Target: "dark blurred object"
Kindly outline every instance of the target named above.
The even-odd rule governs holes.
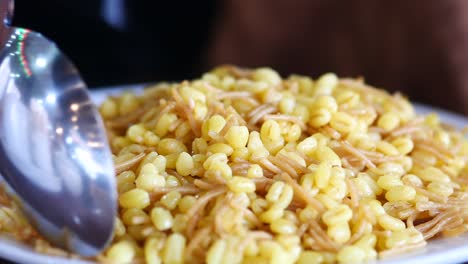
[[[221,63],[230,63],[252,66],[266,65],[271,66],[284,74],[295,72],[315,76],[327,71],[335,72],[341,76],[364,76],[367,82],[393,91],[399,90],[409,95],[410,99],[468,114],[468,0],[417,0],[413,1],[401,0],[392,1],[358,0],[351,1],[331,0],[298,0],[294,1],[282,0],[227,0],[221,15],[216,23],[215,37],[210,47],[213,52],[207,63],[209,67]]]
[[[162,1],[140,0],[136,1],[126,0],[86,0],[74,1],[52,0],[17,0],[15,10],[14,25],[33,29],[54,40],[67,55],[72,58],[90,87],[130,83],[153,82],[159,80],[178,80],[193,77],[201,73],[200,64],[203,47],[208,39],[216,5],[216,0],[202,1]]]

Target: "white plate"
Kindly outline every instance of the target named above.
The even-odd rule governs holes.
[[[468,260],[468,233],[459,237],[446,239],[433,240],[423,249],[406,254],[401,255],[377,262],[380,264],[417,264],[421,263],[428,264],[435,263],[460,263]],[[58,264],[89,264],[90,262],[47,256],[34,252],[31,248],[13,241],[5,239],[0,237],[0,257],[6,259],[20,263],[31,264],[47,264],[51,263]],[[431,112],[435,112],[440,115],[440,119],[447,123],[460,127],[468,125],[468,118],[440,109],[418,104],[414,104],[417,112],[424,114]],[[140,92],[142,89],[142,85],[132,85],[134,86],[114,87],[92,91],[93,100],[97,103],[102,102],[105,97],[111,94],[115,94],[120,92],[124,89],[132,89],[132,91]]]

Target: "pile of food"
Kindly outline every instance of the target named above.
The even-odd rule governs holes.
[[[367,85],[361,79],[339,79],[329,72],[316,80],[295,74],[283,80],[274,70],[268,68],[244,69],[225,65],[203,75],[200,79],[178,83],[162,83],[146,89],[141,96],[126,91],[118,97],[109,97],[100,107],[114,156],[119,202],[119,209],[113,242],[96,260],[105,263],[334,263],[359,263],[406,252],[424,247],[429,239],[442,236],[457,236],[468,229],[468,142],[463,132],[441,123],[436,115],[418,116],[409,101],[399,94],[392,95]],[[19,213],[15,205],[3,193],[0,197],[0,230],[48,254],[68,254],[50,246],[31,229]]]

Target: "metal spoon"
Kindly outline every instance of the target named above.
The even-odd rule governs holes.
[[[69,59],[50,41],[38,33],[22,28],[9,27],[13,12],[13,0],[0,0],[0,44],[3,48],[0,52],[0,172],[4,180],[6,189],[19,203],[24,213],[36,229],[52,244],[85,256],[95,255],[107,245],[112,236],[117,207],[115,181],[111,153],[108,146],[103,123],[88,94],[87,89],[78,72]]]

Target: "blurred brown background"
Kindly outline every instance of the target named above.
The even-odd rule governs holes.
[[[228,0],[218,20],[212,42],[208,52],[208,65],[214,65],[227,62],[247,66],[270,65],[284,73],[296,72],[316,76],[325,71],[332,71],[342,76],[364,76],[367,82],[380,86],[392,91],[400,90],[409,95],[412,99],[454,110],[468,114],[468,104],[464,104],[468,97],[468,0],[390,1],[356,0],[352,1],[319,1],[297,0],[293,1],[243,0]]]
[[[193,78],[216,65],[228,63],[249,67],[268,66],[276,69],[283,75],[298,73],[315,76],[331,71],[341,76],[364,76],[368,83],[393,91],[401,90],[413,100],[468,114],[468,104],[464,104],[468,97],[468,0],[414,0],[410,1],[360,0],[347,1],[333,0],[244,0],[204,1],[165,1],[93,0],[71,1],[49,0],[37,1],[17,0],[15,24],[35,29],[54,39],[76,63],[90,86],[96,86]]]

